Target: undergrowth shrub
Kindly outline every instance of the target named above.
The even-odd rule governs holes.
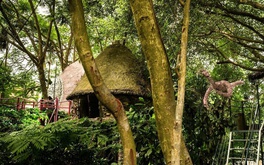
[[[146,101],[142,99],[141,98],[140,102],[133,105],[132,104],[128,113],[127,112],[129,120],[135,140],[137,152],[137,160],[138,164],[151,165],[161,165],[165,164],[164,161],[163,155],[160,147],[156,128],[154,110],[152,106]]]
[[[86,118],[70,120],[68,119],[61,119],[57,122],[41,126],[38,124],[27,124],[32,120],[36,119],[36,115],[32,115],[31,119],[27,119],[28,122],[24,122],[26,126],[10,133],[2,134],[0,138],[0,146],[2,150],[0,153],[0,164],[9,164],[20,165],[24,164],[31,165],[44,165],[48,164],[77,165],[81,164],[88,165],[113,165],[118,163],[118,156],[122,158],[121,149],[121,144],[117,127],[114,119],[100,121]],[[148,107],[143,99],[141,102],[130,106],[130,110],[127,113],[134,136],[137,150],[137,158],[138,164],[164,164],[164,160],[162,154],[157,135],[155,123],[155,116],[153,112],[153,107],[149,106]],[[23,113],[27,115],[31,114],[35,114],[34,110]],[[23,121],[23,116],[19,121],[20,125]]]
[[[1,147],[0,154],[0,164],[3,165],[10,164],[14,164],[15,162],[11,159],[14,155],[8,148],[8,143],[7,143],[3,141],[4,137],[8,137],[8,135],[12,132],[18,131],[31,125],[39,125],[39,119],[43,119],[47,118],[46,114],[42,112],[40,112],[40,110],[36,108],[31,108],[24,110],[17,111],[9,107],[3,106],[1,106],[0,109],[0,149]],[[22,147],[29,147],[26,145]]]
[[[7,107],[2,106],[1,108],[0,106],[0,132],[10,132],[19,130],[33,124],[35,125],[39,125],[39,119],[47,119],[47,116],[45,112],[41,112],[38,108],[30,108],[23,110],[17,110],[11,109]]]
[[[51,165],[60,164],[74,165],[83,164],[100,164],[105,165],[117,162],[118,151],[120,147],[118,134],[115,123],[111,121],[107,122],[91,121],[86,118],[81,119],[69,120],[59,120],[58,122],[49,124],[45,126],[37,126],[35,125],[27,127],[22,130],[14,132],[3,137],[0,140],[6,144],[8,144],[7,148],[11,153],[12,163],[33,165],[38,164],[47,164]]]

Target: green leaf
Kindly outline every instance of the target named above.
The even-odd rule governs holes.
[[[28,141],[21,141],[17,140],[15,141],[14,141],[11,143],[10,144],[8,147],[9,148],[13,151],[10,151],[14,154],[19,154],[25,151],[29,146],[30,142]]]
[[[148,149],[147,153],[144,155],[147,157],[149,157],[152,152],[152,151],[151,147],[150,149]]]

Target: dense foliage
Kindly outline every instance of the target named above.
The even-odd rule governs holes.
[[[43,119],[47,118],[46,113],[43,113],[38,110],[40,109],[35,109],[33,108],[25,110],[21,110],[19,111],[9,108],[10,107],[1,106],[0,109],[0,139],[1,137],[0,144],[1,149],[0,156],[0,164],[12,164],[11,162],[12,155],[11,151],[7,149],[8,144],[2,141],[2,137],[3,137],[11,133],[16,131],[20,131],[24,129],[28,126],[36,126],[36,127],[40,125],[39,119]]]
[[[157,164],[161,165],[165,163],[163,157],[160,146],[159,145],[159,141],[157,135],[156,127],[155,122],[155,117],[153,109],[149,104],[142,99],[140,100],[142,101],[136,104],[132,105],[128,113],[128,117],[133,131],[136,144],[137,151],[138,157],[138,164],[144,164],[148,165]]]
[[[75,164],[114,164],[118,162],[118,157],[122,157],[121,150],[121,146],[117,130],[116,125],[113,119],[105,120],[102,122],[98,120],[91,120],[87,118],[77,119],[63,119],[45,126],[39,126],[39,117],[37,109],[30,109],[23,111],[18,111],[6,108],[2,108],[2,113],[3,117],[1,119],[3,132],[9,131],[9,133],[2,133],[0,140],[1,147],[2,149],[0,153],[1,159],[0,164]],[[159,144],[155,127],[155,116],[153,113],[153,108],[146,106],[143,101],[132,106],[127,113],[133,129],[138,151],[138,160],[139,164],[164,164],[164,162]]]
[[[114,127],[109,127],[114,123],[107,123],[92,122],[87,119],[83,119],[81,120],[59,121],[59,122],[42,127],[29,127],[21,131],[13,133],[2,139],[9,144],[8,147],[14,155],[13,160],[19,164],[90,164],[98,163],[102,164],[108,164],[116,160],[119,146],[118,143],[118,136],[112,135],[118,133],[110,128],[116,128]]]
[[[3,67],[5,66],[0,65],[0,76],[1,74],[0,81],[0,93],[4,96],[6,94],[8,95],[9,93],[7,92],[11,90],[9,89],[13,89],[12,88],[11,84],[10,86],[11,80],[12,79],[10,74],[11,72],[11,70],[7,67]]]
[[[202,102],[204,94],[208,87],[208,83],[205,77],[200,74],[194,69],[187,75],[188,79],[186,94],[184,117],[184,131],[186,142],[194,164],[211,164],[217,148],[223,139],[230,130],[238,130],[238,114],[244,113],[246,119],[245,124],[249,125],[252,121],[252,114],[254,114],[257,106],[258,100],[256,87],[260,84],[256,83],[258,82],[252,83],[245,79],[245,84],[239,88],[235,88],[235,91],[233,95],[230,99],[219,96],[215,92],[211,94],[209,100],[210,108],[209,110],[204,107]],[[235,67],[226,67],[217,65],[211,73],[215,80],[227,79],[232,81],[237,80],[241,77],[243,77],[244,71]],[[196,65],[189,65],[193,67]],[[261,117],[263,120],[263,115]]]
[[[237,114],[242,112],[242,104],[250,104],[244,110],[247,126],[250,122],[251,116],[258,102],[262,111],[264,97],[263,92],[264,87],[263,78],[249,83],[248,78],[249,73],[263,72],[263,39],[263,5],[260,0],[252,1],[243,1],[191,0],[191,16],[188,58],[187,79],[184,118],[184,132],[185,140],[194,164],[209,164],[215,151],[217,145],[229,129],[236,129]],[[56,79],[60,72],[68,65],[78,59],[73,45],[67,1],[54,1],[16,0],[14,1],[1,1],[0,28],[0,96],[9,98],[14,97],[37,98],[40,90],[40,81],[37,72],[38,65],[43,67],[45,76],[42,80],[47,87],[56,89]],[[0,107],[0,127],[1,137],[9,133],[5,138],[1,138],[0,164],[22,164],[27,162],[52,164],[51,161],[69,164],[88,162],[93,162],[105,164],[118,161],[116,156],[119,152],[120,145],[118,139],[115,124],[111,122],[91,122],[87,119],[69,121],[65,120],[42,127],[38,125],[38,118],[45,116],[36,109],[31,109],[24,111],[18,111]],[[143,59],[141,50],[128,1],[124,0],[94,0],[84,2],[85,8],[85,17],[93,51],[96,55],[112,42],[119,40],[124,43],[138,56]],[[138,164],[164,164],[162,154],[158,143],[155,124],[155,117],[151,106],[141,105],[132,105],[128,115],[133,130],[138,152]],[[174,80],[175,91],[177,91],[177,76],[174,71],[180,47],[182,8],[180,1],[162,0],[153,2],[162,37],[171,66]],[[226,80],[230,81],[243,80],[245,84],[236,89],[231,99],[223,98],[213,92],[209,99],[210,111],[204,108],[202,102],[203,96],[208,86],[206,79],[198,73],[200,69],[207,69],[215,80]],[[33,3],[39,23],[33,17],[33,9],[28,2]],[[41,55],[37,53],[42,51],[46,53]],[[260,92],[258,98],[256,92]],[[53,91],[49,93],[57,93]]]
[[[20,130],[30,125],[40,125],[39,120],[40,119],[45,119],[47,118],[46,113],[40,112],[41,111],[37,108],[30,108],[26,110],[19,110],[11,109],[7,107],[3,106],[1,106],[0,109],[0,132],[4,133],[5,132],[19,131]]]
[[[37,98],[36,94],[39,92],[40,88],[38,83],[33,79],[31,78],[36,76],[34,71],[32,70],[23,70],[24,68],[19,63],[18,66],[17,67],[15,63],[12,67],[4,66],[5,65],[0,65],[0,76],[1,74],[0,81],[0,89],[1,97],[3,98],[16,97],[20,97],[33,99],[37,99]]]
[[[97,163],[104,164],[109,164],[109,162],[116,162],[118,150],[120,146],[115,125],[112,121],[102,123],[98,121],[89,121],[88,119],[84,118],[80,120],[72,120],[62,119],[58,122],[49,124],[45,126],[40,126],[39,121],[39,116],[37,110],[33,111],[32,109],[21,111],[16,111],[11,109],[3,108],[2,113],[3,117],[1,119],[2,126],[1,127],[5,132],[9,129],[9,133],[2,133],[0,142],[2,150],[1,151],[1,160],[0,164],[83,164],[88,162],[91,164]]]

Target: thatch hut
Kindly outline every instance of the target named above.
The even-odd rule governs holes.
[[[123,45],[119,44],[114,44],[109,46],[95,59],[96,63],[106,85],[111,92],[122,101],[124,105],[134,102],[140,97],[144,97],[146,98],[150,97],[150,90],[149,84],[143,74],[144,68],[136,57],[132,53],[128,48]],[[102,109],[100,103],[95,96],[92,88],[85,74],[84,74],[81,79],[77,84],[77,85],[70,95],[68,95],[67,99],[72,99],[78,102],[78,111],[80,116],[97,117],[102,116]]]
[[[71,64],[67,67],[65,69],[60,76],[61,84],[62,88],[60,100],[66,100],[66,97],[71,94],[71,93],[77,85],[77,84],[81,78],[84,74],[84,70],[80,61],[77,61]]]

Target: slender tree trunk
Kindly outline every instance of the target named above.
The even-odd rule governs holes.
[[[44,70],[43,65],[38,65],[37,68],[39,76],[40,85],[42,93],[42,97],[45,99],[49,98],[48,97],[48,93],[46,83],[45,73]]]
[[[69,3],[72,21],[72,26],[74,39],[78,53],[86,74],[93,89],[95,94],[101,103],[106,106],[116,119],[123,147],[123,152],[124,156],[123,163],[125,165],[136,165],[136,153],[135,144],[131,129],[129,125],[127,117],[123,106],[121,102],[111,94],[110,90],[105,85],[97,67],[94,59],[92,54],[91,47],[89,41],[84,19],[83,5],[81,0],[69,0]]]
[[[152,1],[148,0],[130,0],[130,6],[131,6],[140,40],[141,42],[143,51],[147,61],[148,67],[150,74],[152,93],[153,104],[155,112],[157,129],[161,147],[165,160],[168,165],[192,164],[190,160],[187,164],[187,160],[191,159],[190,158],[181,133],[182,121],[182,112],[184,100],[184,93],[185,77],[186,63],[183,62],[186,61],[186,56],[183,54],[180,56],[181,64],[185,65],[180,67],[179,70],[183,77],[179,78],[179,82],[182,87],[179,92],[181,98],[177,103],[179,112],[175,113],[176,107],[175,97],[172,78],[170,67],[161,37],[160,33],[154,13]],[[184,30],[188,30],[185,26]],[[179,162],[180,159],[184,161]],[[183,50],[183,53],[187,52]],[[180,124],[179,126],[176,124]]]
[[[182,150],[181,151],[182,145],[182,134],[182,123],[184,104],[185,93],[186,69],[186,60],[187,52],[188,34],[189,20],[190,0],[186,0],[184,4],[184,13],[182,30],[181,43],[181,51],[177,58],[177,63],[178,83],[177,102],[176,107],[175,118],[175,122],[174,129],[175,127],[176,150],[175,157],[176,159],[174,164],[192,164],[191,159],[189,156],[190,155]],[[187,154],[185,155],[181,161],[182,155],[183,154]]]
[[[148,67],[150,74],[151,83],[152,91],[153,104],[155,112],[158,135],[163,153],[165,159],[167,164],[171,164],[171,162],[175,156],[172,151],[175,150],[175,146],[174,142],[176,141],[173,136],[174,135],[173,130],[174,132],[173,126],[176,106],[172,79],[169,65],[166,53],[161,38],[159,30],[153,10],[153,6],[152,1],[148,0],[131,0],[130,3],[134,17],[137,29],[142,46],[145,57],[146,56]]]

